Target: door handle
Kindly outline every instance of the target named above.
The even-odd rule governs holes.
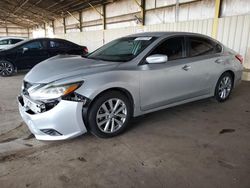
[[[183,70],[187,71],[192,67],[188,65],[184,65],[182,68]]]
[[[222,63],[225,61],[222,59],[217,59],[216,58],[215,63],[219,63],[217,64]]]

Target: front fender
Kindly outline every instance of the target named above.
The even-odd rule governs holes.
[[[120,88],[128,91],[131,95],[133,99],[134,103],[134,114],[137,114],[139,109],[140,104],[139,103],[140,99],[139,88],[139,74],[138,74],[134,71],[126,71],[122,70],[124,71],[113,71],[92,75],[84,79],[84,83],[83,84],[80,88],[76,90],[76,92],[90,99],[90,100],[94,100],[96,96],[103,92],[103,91],[114,88]]]

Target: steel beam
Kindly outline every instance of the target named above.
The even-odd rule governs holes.
[[[8,26],[6,21],[5,20],[6,32],[7,37],[8,35]]]
[[[175,13],[175,22],[178,22],[179,20],[179,0],[176,0]]]
[[[63,22],[64,34],[66,34],[66,21],[64,16],[63,18]]]
[[[146,1],[145,0],[141,0],[140,3],[136,0],[133,1],[140,7],[141,11],[140,10],[141,14],[141,18],[140,16],[141,22],[142,23],[140,24],[145,25],[145,11],[146,13],[145,9],[146,5]]]
[[[103,25],[103,30],[106,30],[106,5],[104,5],[106,4],[102,5],[102,8],[103,12],[102,10],[103,14],[102,13],[103,17],[102,15]]]
[[[215,12],[213,21],[212,36],[214,38],[218,37],[217,36],[218,28],[219,19],[221,8],[221,0],[215,0]]]
[[[82,16],[82,11],[80,11],[79,14],[79,26],[80,32],[84,31],[82,29],[82,21],[83,23]]]
[[[145,9],[146,5],[146,1],[145,0],[141,0],[141,15],[142,21],[142,25],[145,25],[145,13],[146,13]]]
[[[54,20],[52,20],[52,27],[53,34],[54,36],[55,32]]]

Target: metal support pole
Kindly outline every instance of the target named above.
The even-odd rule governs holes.
[[[178,22],[179,20],[179,0],[176,0],[175,14],[175,22]]]
[[[46,23],[44,23],[44,25],[45,37],[47,36],[46,25]]]
[[[82,12],[79,12],[79,26],[80,32],[84,31],[82,29]]]
[[[6,32],[7,37],[8,35],[8,25],[6,21],[5,20]]]
[[[146,4],[145,0],[141,0],[141,15],[142,21],[142,25],[145,25],[145,11],[146,13],[145,8]]]
[[[66,34],[66,21],[64,16],[63,19],[63,24],[64,30],[64,34]]]
[[[221,0],[215,0],[215,13],[213,23],[212,33],[212,37],[215,38],[217,37],[218,27],[219,18],[220,14],[221,4]]]
[[[141,11],[141,24],[144,25],[145,25],[145,3],[146,5],[145,0],[141,0],[140,4],[137,0],[134,0],[135,3],[140,7]]]
[[[53,36],[55,33],[54,20],[52,20],[52,26]]]
[[[102,12],[103,12],[102,16],[103,24],[103,30],[106,30],[106,5],[103,5],[102,8]]]

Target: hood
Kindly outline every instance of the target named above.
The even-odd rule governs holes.
[[[0,48],[0,55],[4,55],[12,52],[12,48],[14,47],[6,47],[4,48]]]
[[[6,51],[6,48],[2,47],[0,47],[0,52],[3,53]]]
[[[98,60],[84,58],[80,56],[70,55],[59,55],[54,57],[53,57],[40,63],[31,69],[26,75],[24,79],[26,81],[32,83],[48,83],[62,79],[64,79],[70,77],[80,76],[84,76],[101,72],[107,71],[112,69],[118,65],[118,63],[113,62],[109,62]]]

